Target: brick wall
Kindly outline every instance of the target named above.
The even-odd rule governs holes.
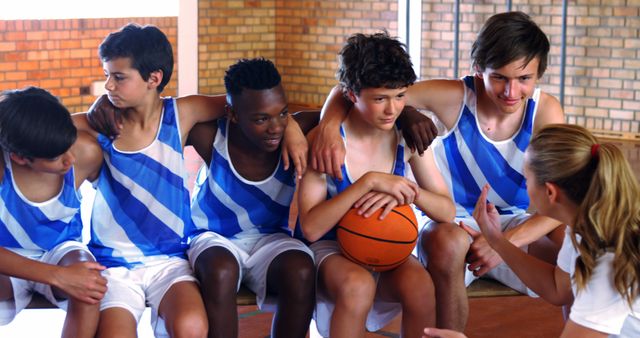
[[[60,98],[65,106],[72,112],[86,111],[95,98],[88,91],[93,81],[104,80],[102,66],[97,54],[97,48],[107,34],[118,29],[129,22],[136,22],[142,24],[154,24],[165,32],[174,47],[176,46],[177,18],[122,18],[120,19],[80,19],[58,20],[22,20],[0,21],[0,90],[20,88],[27,86],[38,86],[48,90]],[[164,91],[164,95],[175,95],[177,74],[174,73],[171,81]]]
[[[592,129],[636,133],[640,132],[640,17],[640,2],[620,0],[569,1],[567,23],[567,49],[564,106],[568,122],[582,125]],[[454,6],[451,0],[423,0],[423,48],[422,73],[424,78],[453,77],[453,20]],[[549,66],[541,82],[542,89],[557,96],[560,92],[561,36],[562,7],[560,1],[544,0],[515,0],[512,5],[512,10],[520,10],[530,15],[550,37],[552,47],[550,53]],[[471,44],[484,21],[494,13],[506,11],[505,1],[460,1],[460,51],[459,76],[470,73],[469,57]]]
[[[199,22],[198,37],[199,50],[198,61],[199,92],[205,94],[216,94],[225,92],[223,79],[225,70],[240,58],[252,58],[260,56],[275,61],[275,55],[276,45],[275,40],[276,22],[275,1],[243,0],[199,0],[198,17]]]
[[[360,32],[371,33],[387,29],[391,35],[397,35],[397,0],[358,1],[332,0],[300,1],[277,0],[276,17],[276,63],[283,76],[283,81],[291,102],[313,105],[321,105],[332,87],[336,84],[335,73],[337,66],[337,54],[349,35]]]
[[[283,0],[270,1],[232,0],[227,1],[201,0],[199,4],[199,92],[204,93],[224,93],[223,78],[226,68],[240,58],[248,58],[260,56],[273,60],[283,76],[283,83],[290,102],[299,105],[320,106],[330,89],[336,82],[334,75],[337,66],[336,55],[348,35],[358,32],[373,32],[385,28],[393,35],[397,30],[397,0],[317,0],[313,1]]]

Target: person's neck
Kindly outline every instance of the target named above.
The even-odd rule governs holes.
[[[354,110],[351,110],[348,115],[344,122],[345,129],[348,129],[349,135],[350,137],[355,138],[362,139],[366,138],[374,140],[383,140],[387,136],[393,133],[393,129],[387,130],[380,129],[373,126],[366,121],[362,119],[360,113]]]
[[[154,127],[158,117],[161,114],[163,105],[162,99],[157,95],[151,96],[136,106],[125,109],[123,116],[124,124],[136,124],[141,125],[143,129],[150,123],[152,123]]]

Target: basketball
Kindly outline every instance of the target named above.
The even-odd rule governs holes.
[[[378,210],[374,214],[367,218],[357,214],[358,209],[352,208],[345,214],[338,224],[337,229],[337,240],[344,256],[351,260],[364,266],[374,271],[384,271],[392,269],[403,263],[410,255],[415,246],[418,236],[417,220],[413,211],[409,205],[395,207],[382,221],[378,218],[383,209]]]

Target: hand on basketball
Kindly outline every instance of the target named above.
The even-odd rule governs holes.
[[[399,205],[397,199],[393,196],[386,193],[376,192],[373,191],[368,193],[363,196],[355,203],[353,207],[359,209],[358,214],[366,218],[370,217],[374,213],[381,208],[384,208],[378,218],[378,219],[382,220],[387,216],[392,209]]]
[[[107,280],[99,272],[107,268],[96,262],[80,262],[66,266],[62,266],[54,273],[52,285],[60,289],[69,296],[85,303],[92,304],[97,304],[103,298],[107,288]]]
[[[425,328],[424,330],[424,334],[421,338],[466,338],[466,336],[462,333],[456,331],[444,329],[432,328]]]
[[[89,109],[86,114],[89,125],[95,130],[104,135],[114,140],[119,135],[123,125],[122,120],[122,110],[116,107],[109,101],[108,97],[105,93],[95,101]]]
[[[345,147],[339,132],[339,128],[333,128],[320,124],[315,138],[313,138],[311,148],[311,164],[313,169],[321,173],[325,173],[341,181],[343,180],[341,169],[346,153]]]
[[[400,176],[390,174],[375,172],[369,172],[362,177],[372,183],[371,190],[378,192],[386,193],[394,197],[397,201],[398,205],[410,204],[414,202],[418,195],[419,189],[417,184]]]
[[[285,171],[289,169],[290,161],[292,161],[296,171],[296,179],[301,179],[306,170],[307,164],[308,146],[307,139],[297,123],[294,121],[288,123],[283,140],[282,153],[282,159]]]

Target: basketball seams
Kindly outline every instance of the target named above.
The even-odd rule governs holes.
[[[401,241],[385,239],[377,237],[375,237],[363,234],[348,229],[339,225],[337,227],[338,230],[343,230],[348,232],[356,236],[374,240],[381,242],[396,244],[410,244],[414,243],[417,239],[418,235],[416,231],[416,237],[413,240]]]
[[[406,216],[402,213],[396,210],[397,209],[393,209],[390,211],[401,216],[411,223],[417,231],[418,230],[417,225],[413,220]]]

